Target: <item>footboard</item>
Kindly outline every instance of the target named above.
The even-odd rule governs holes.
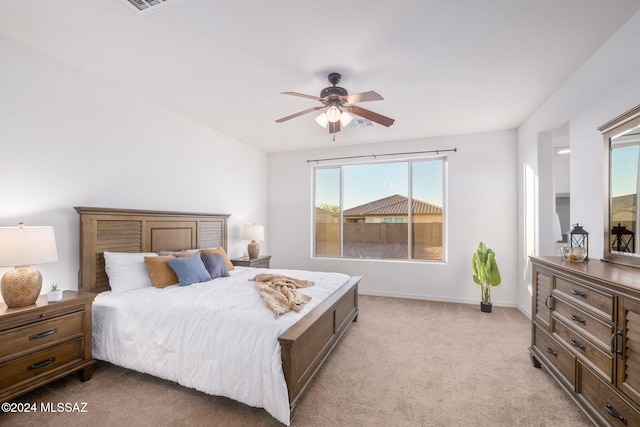
[[[290,407],[292,411],[301,395],[324,361],[331,352],[351,323],[357,320],[358,310],[358,284],[361,277],[352,277],[348,282],[279,337],[281,348],[283,368],[288,390]]]

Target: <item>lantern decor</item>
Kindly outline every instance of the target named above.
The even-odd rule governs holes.
[[[585,254],[583,260],[588,261],[588,237],[589,233],[581,226],[577,222],[573,229],[569,233],[569,246],[572,248],[580,248],[584,249]]]
[[[612,251],[633,253],[635,250],[635,243],[634,241],[635,233],[627,229],[625,225],[621,225],[619,222],[618,225],[612,227],[611,235],[613,236],[612,243]]]

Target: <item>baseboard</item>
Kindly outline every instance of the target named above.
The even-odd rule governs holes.
[[[364,291],[359,288],[359,295],[364,295],[385,297],[396,298],[413,299],[431,301],[445,302],[465,304],[476,305],[480,304],[480,300],[457,299],[453,298],[444,298],[436,296],[430,296],[407,294],[380,292]],[[498,302],[492,302],[493,306],[498,307],[518,308],[522,311],[517,304]]]

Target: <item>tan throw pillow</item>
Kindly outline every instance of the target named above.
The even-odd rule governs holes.
[[[154,286],[158,288],[162,288],[177,284],[178,280],[177,276],[167,263],[168,260],[176,258],[176,257],[172,255],[167,256],[147,257],[144,258],[145,265],[149,273],[149,275]]]
[[[227,266],[227,269],[230,271],[234,269],[234,267],[229,258],[226,252],[222,246],[221,246],[217,248],[201,249],[200,252],[204,253],[213,254],[217,254],[221,255],[225,262]]]

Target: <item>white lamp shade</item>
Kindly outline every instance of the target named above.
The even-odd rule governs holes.
[[[244,225],[242,231],[242,237],[241,235],[242,240],[260,241],[264,241],[264,228],[262,225],[258,225],[252,224],[254,225]]]
[[[58,258],[54,231],[53,227],[47,226],[42,227],[0,227],[0,266],[5,267],[25,266],[45,263],[57,261]]]
[[[353,119],[353,117],[352,115],[348,113],[343,111],[340,117],[340,122],[342,127],[346,127]]]
[[[341,112],[336,106],[330,106],[326,112],[326,116],[329,122],[335,123],[336,122],[340,120]]]
[[[325,112],[322,112],[321,114],[317,116],[315,120],[321,127],[326,128],[328,124],[329,120],[328,120]]]

